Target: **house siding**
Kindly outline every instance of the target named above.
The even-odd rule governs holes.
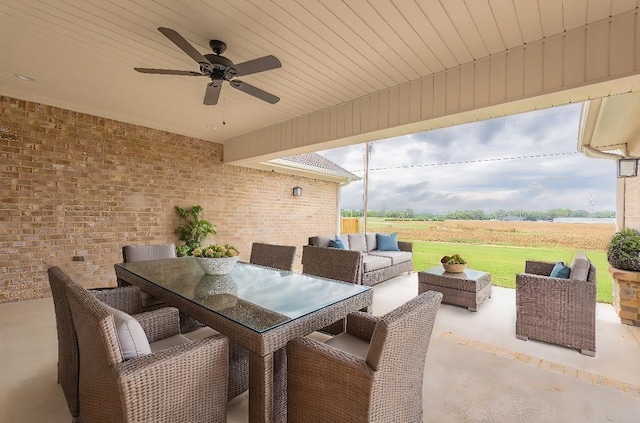
[[[337,183],[223,164],[223,145],[9,97],[0,97],[0,174],[2,178],[0,201],[0,303],[51,296],[46,271],[49,266],[59,266],[86,288],[116,285],[114,264],[122,261],[121,248],[127,244],[179,243],[173,231],[179,222],[173,206],[189,207],[199,203],[204,209],[204,217],[216,226],[218,234],[206,241],[235,244],[241,252],[241,260],[248,261],[252,242],[266,242],[298,246],[298,256],[309,235],[320,233],[334,233],[337,223]],[[295,185],[303,188],[303,197],[293,197],[291,191]],[[73,256],[82,256],[85,261],[72,261]]]

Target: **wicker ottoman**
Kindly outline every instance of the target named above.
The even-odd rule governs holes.
[[[491,277],[490,273],[467,269],[461,273],[447,273],[442,266],[438,266],[422,271],[418,272],[418,294],[431,290],[441,292],[443,295],[442,303],[451,304],[466,307],[471,311],[477,311],[477,309],[486,299],[491,297]]]

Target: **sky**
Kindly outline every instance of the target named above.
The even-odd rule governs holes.
[[[581,103],[564,106],[371,142],[372,149],[369,164],[369,185],[368,210],[410,210],[439,214],[460,210],[482,210],[487,213],[498,210],[547,210],[561,208],[592,211],[615,211],[616,166],[613,160],[589,158],[577,151],[577,145]],[[364,176],[366,143],[318,152],[323,156],[360,177]],[[341,209],[363,209],[364,181],[357,181],[341,188]]]

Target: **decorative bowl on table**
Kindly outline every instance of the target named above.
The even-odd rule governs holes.
[[[205,257],[198,257],[194,257],[203,270],[207,275],[225,275],[230,273],[238,260],[240,256],[228,257],[213,258]]]
[[[443,266],[445,270],[445,272],[450,273],[463,273],[466,268],[466,263],[445,264],[443,262]]]
[[[467,265],[467,261],[458,254],[454,254],[450,256],[446,255],[440,260],[444,268],[446,273],[461,273],[465,270]]]

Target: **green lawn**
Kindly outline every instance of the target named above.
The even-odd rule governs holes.
[[[515,275],[524,271],[524,264],[526,260],[531,260],[555,262],[562,261],[570,265],[576,250],[564,250],[499,246],[491,246],[467,244],[418,241],[413,241],[413,266],[415,271],[423,270],[440,264],[440,259],[445,255],[450,255],[457,253],[467,260],[469,268],[484,271],[491,273],[493,285],[504,287],[515,288]],[[596,267],[597,271],[596,279],[597,283],[597,302],[612,303],[612,280],[608,270],[608,264],[605,251],[593,251],[583,251]]]

